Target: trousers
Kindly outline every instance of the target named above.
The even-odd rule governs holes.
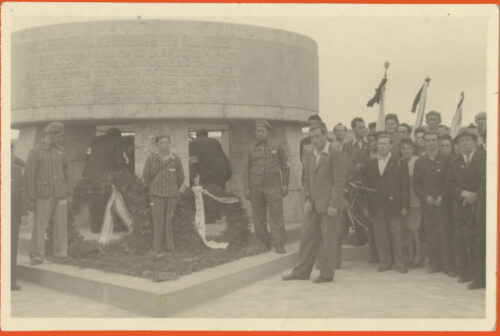
[[[173,197],[163,197],[151,196],[151,211],[153,227],[153,250],[158,253],[164,251],[172,252],[174,249],[173,224],[173,220],[177,203],[177,198]]]
[[[255,232],[258,239],[265,245],[282,246],[286,244],[286,236],[283,213],[283,200],[281,186],[277,185],[278,186],[250,186],[250,196]],[[267,213],[269,213],[269,220],[270,234],[267,227]]]
[[[425,239],[427,244],[427,248],[430,267],[437,270],[443,269],[446,272],[451,272],[455,271],[455,263],[452,248],[453,244],[452,242],[453,236],[450,234],[453,232],[449,212],[449,208],[440,206],[440,207],[424,204],[422,207],[422,224],[425,229]]]
[[[300,241],[299,254],[296,264],[292,272],[295,275],[302,278],[309,278],[321,244],[323,254],[319,261],[320,277],[326,279],[332,280],[334,277],[335,269],[338,262],[338,251],[339,237],[341,226],[341,213],[334,216],[329,216],[325,213],[318,213],[313,209],[311,213],[306,215],[303,228],[302,228]]]
[[[378,257],[381,264],[390,268],[394,263],[398,267],[405,267],[406,263],[403,252],[404,238],[404,233],[403,220],[401,216],[389,214],[383,209],[379,209],[374,219],[374,225],[375,241]]]
[[[66,198],[61,198],[57,199],[36,199],[34,213],[34,222],[31,240],[30,257],[35,260],[43,260],[45,257],[45,238],[47,226],[51,222],[53,225],[53,253],[56,258],[62,258],[67,257],[68,249],[67,235],[68,217],[68,203]]]

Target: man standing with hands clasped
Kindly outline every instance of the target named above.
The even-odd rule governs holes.
[[[304,204],[305,221],[301,234],[299,254],[297,262],[291,273],[282,277],[283,280],[304,280],[309,279],[320,244],[322,244],[324,254],[320,264],[320,272],[319,277],[315,279],[313,283],[333,282],[335,268],[338,262],[337,247],[341,226],[341,213],[344,201],[344,189],[346,181],[346,173],[340,157],[341,153],[335,150],[327,140],[327,130],[325,125],[322,123],[311,126],[310,131],[311,138],[314,149],[304,157],[304,169],[305,173],[304,180],[305,206]]]
[[[392,147],[392,139],[390,135],[386,133],[380,133],[377,139],[377,147],[378,151],[377,156],[368,163],[366,173],[364,177],[364,184],[367,188],[375,190],[370,193],[369,202],[369,211],[365,211],[365,216],[373,218],[374,223],[376,247],[380,263],[378,267],[379,272],[390,270],[394,263],[399,273],[407,273],[406,263],[403,252],[404,233],[403,228],[403,217],[408,216],[409,202],[409,173],[407,164],[391,153]]]
[[[283,198],[288,194],[288,190],[290,170],[288,158],[285,148],[277,142],[270,138],[272,127],[267,121],[259,120],[256,123],[256,140],[251,143],[246,149],[244,153],[242,172],[243,180],[244,195],[251,203],[255,233],[261,242],[269,249],[274,246],[276,252],[281,254],[285,253],[284,247],[286,240],[286,234],[284,225],[283,208]],[[267,211],[269,211],[270,227],[270,235],[267,227]]]

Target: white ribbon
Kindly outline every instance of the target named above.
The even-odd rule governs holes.
[[[195,226],[199,234],[206,246],[215,249],[226,249],[229,243],[225,242],[206,241],[206,226],[205,219],[204,210],[203,193],[211,197],[220,202],[228,204],[238,202],[240,201],[236,198],[230,197],[227,198],[223,197],[218,197],[213,195],[207,191],[201,186],[197,185],[191,187],[195,197]]]
[[[131,232],[132,228],[133,219],[126,207],[122,197],[120,193],[116,191],[114,185],[112,185],[112,193],[107,203],[100,235],[98,239],[98,243],[103,246],[106,246],[109,242],[113,233],[113,225],[114,227],[112,212],[113,211],[118,215],[122,222],[127,228],[128,231]]]

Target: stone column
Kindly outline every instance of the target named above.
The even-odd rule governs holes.
[[[146,159],[151,152],[156,151],[155,136],[167,134],[171,136],[171,151],[180,157],[182,162],[185,174],[185,184],[189,185],[188,137],[189,125],[187,121],[169,120],[153,120],[149,121],[137,121],[135,124],[135,172],[141,177]]]

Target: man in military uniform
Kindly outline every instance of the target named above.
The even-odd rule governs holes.
[[[56,259],[66,259],[68,247],[67,241],[68,199],[69,194],[68,175],[68,161],[62,143],[64,135],[64,127],[62,123],[54,122],[45,127],[45,137],[41,143],[31,150],[28,156],[25,171],[25,179],[30,206],[34,211],[34,222],[31,242],[30,257],[32,266],[44,262],[45,254],[45,235],[47,226],[51,221],[53,225],[53,254]]]
[[[455,138],[460,153],[450,164],[448,178],[449,188],[453,202],[452,207],[452,213],[455,232],[455,242],[456,264],[458,276],[458,282],[462,283],[472,281],[468,285],[469,289],[485,288],[485,220],[478,218],[478,211],[484,211],[477,199],[485,201],[486,165],[486,153],[477,149],[477,135],[469,129],[464,129]]]
[[[456,276],[454,254],[452,249],[453,243],[453,231],[450,216],[450,200],[446,180],[448,173],[449,156],[440,152],[439,149],[438,134],[435,132],[427,131],[424,136],[424,140],[426,143],[426,154],[422,156],[415,162],[413,184],[414,190],[421,202],[422,219],[422,223],[425,234],[425,239],[427,244],[429,261],[428,272],[431,273],[442,271],[449,276]]]
[[[251,201],[254,225],[256,236],[269,250],[273,245],[277,253],[285,253],[284,247],[286,240],[283,212],[283,199],[288,193],[289,178],[290,172],[288,157],[285,148],[277,142],[270,138],[271,126],[267,121],[260,120],[256,122],[256,140],[251,143],[245,150],[244,154],[242,171],[244,194],[247,199]],[[269,210],[270,228],[270,235],[267,227],[266,215]]]

